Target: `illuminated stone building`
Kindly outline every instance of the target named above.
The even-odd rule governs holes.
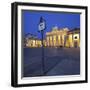
[[[25,40],[25,47],[41,47],[41,40],[36,37],[35,35],[28,33],[27,35],[26,33]]]
[[[47,46],[57,46],[55,47],[60,46],[65,46],[65,38],[67,35],[68,30],[69,32],[68,28],[58,29],[58,27],[54,27],[54,29],[53,27],[51,32],[47,32],[46,34],[46,38]]]
[[[46,35],[44,36],[46,36],[44,40],[43,39],[44,47],[80,47],[80,29],[78,28],[76,28],[72,30],[70,30],[67,28],[58,29],[58,27],[53,27],[51,31],[50,32],[46,32]],[[26,34],[25,39],[25,45],[23,46],[28,47],[41,47],[42,45],[40,38],[39,40],[35,35],[28,33],[30,34]]]
[[[54,29],[53,27],[51,32],[47,32],[46,35],[46,46],[51,47],[80,47],[80,29],[68,30],[70,29],[66,28],[58,29],[58,27],[54,27]]]
[[[66,47],[80,47],[80,29],[78,28],[76,28],[70,31],[69,30],[67,34]]]

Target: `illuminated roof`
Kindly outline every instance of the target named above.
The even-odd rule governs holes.
[[[75,28],[69,31],[68,30],[69,35],[71,33],[80,33],[80,28]]]
[[[29,33],[28,32],[25,36],[26,39],[30,39],[39,40],[41,39],[38,39],[38,37],[36,35]]]

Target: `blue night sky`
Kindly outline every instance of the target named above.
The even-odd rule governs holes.
[[[80,28],[80,14],[73,13],[69,13],[57,12],[59,13],[53,12],[39,11],[38,12],[34,11],[24,11],[26,10],[22,11],[22,21],[23,23],[22,28],[24,32],[24,34],[30,33],[38,36],[39,39],[41,36],[41,35],[38,31],[38,26],[40,19],[41,15],[46,21],[46,27],[47,27],[44,32],[45,32],[44,35],[45,37],[45,33],[49,31],[51,31],[52,27],[57,26],[59,28],[65,28],[66,27],[70,29],[70,30],[74,28]]]

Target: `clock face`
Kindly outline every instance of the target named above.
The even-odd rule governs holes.
[[[45,29],[45,22],[41,22],[39,25],[39,29],[40,31]]]

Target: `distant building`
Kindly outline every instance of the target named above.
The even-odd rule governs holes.
[[[29,33],[25,35],[25,45],[23,46],[28,47],[41,47],[41,40],[36,37],[35,35]]]
[[[81,29],[77,28],[73,30],[70,30],[67,28],[58,29],[58,27],[54,27],[54,29],[53,27],[51,32],[47,32],[46,35],[46,46],[51,47],[80,47],[80,30]]]

